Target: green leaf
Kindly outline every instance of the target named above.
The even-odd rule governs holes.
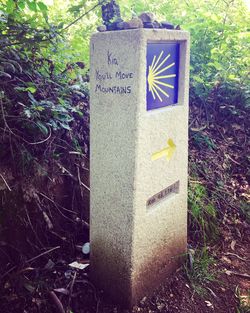
[[[56,123],[53,119],[50,119],[49,123],[48,124],[48,125],[52,126],[53,129],[56,130],[58,129],[58,127]]]
[[[28,1],[27,3],[30,10],[34,12],[37,12],[37,6],[36,2],[32,1]]]
[[[6,12],[10,14],[11,13],[14,11],[15,7],[15,2],[12,0],[8,0],[6,6]]]
[[[31,118],[31,111],[27,108],[24,109],[24,114],[29,118]]]
[[[44,111],[46,109],[44,107],[40,106],[36,106],[35,109],[36,110],[40,112]]]
[[[71,129],[68,124],[63,123],[59,122],[60,126],[65,129],[67,130],[71,130]]]
[[[58,29],[62,29],[64,26],[64,22],[60,22],[58,26]]]
[[[43,134],[48,135],[48,129],[47,128],[42,122],[38,121],[36,123],[38,127],[41,131]]]
[[[48,8],[46,4],[42,2],[38,2],[37,4],[40,10],[40,11],[44,12],[48,11]]]
[[[22,10],[25,8],[25,2],[23,1],[19,1],[18,4],[19,9]]]
[[[27,91],[28,91],[32,93],[35,93],[37,89],[35,87],[31,86],[29,87],[28,87],[24,90]]]

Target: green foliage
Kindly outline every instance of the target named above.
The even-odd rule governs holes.
[[[206,189],[203,185],[199,184],[190,184],[188,192],[189,216],[189,228],[191,232],[194,239],[203,239],[205,245],[207,240],[211,240],[216,238],[218,234],[218,224],[216,208],[214,207],[213,203],[209,198]]]
[[[194,290],[196,292],[201,295],[202,295],[206,294],[205,285],[207,283],[215,280],[216,276],[215,272],[211,270],[212,265],[215,263],[213,258],[211,256],[207,250],[207,248],[204,248],[200,250],[195,250],[195,251],[191,249],[189,251],[189,259],[184,267],[186,275]]]
[[[198,147],[202,149],[202,148],[206,147],[211,150],[215,149],[216,147],[215,143],[213,141],[209,136],[199,133],[198,133],[193,136],[194,141],[198,146]]]
[[[249,77],[248,72],[250,40],[248,26],[250,22],[249,14],[246,14],[247,8],[244,0],[237,0],[217,1],[209,0],[181,2],[176,0],[161,2],[154,0],[147,2],[141,0],[137,1],[123,1],[118,1],[121,8],[121,12],[124,19],[129,19],[133,15],[137,15],[144,11],[154,12],[157,20],[168,20],[176,25],[180,24],[183,29],[190,31],[191,37],[191,100],[204,102],[215,87],[219,85],[223,94],[227,94],[233,88],[236,95],[249,95]],[[82,57],[87,65],[89,61],[89,39],[91,34],[101,22],[101,9],[97,5],[97,1],[71,1],[63,2],[59,0],[54,0],[53,5],[47,6],[42,2],[23,0],[16,1],[8,0],[4,7],[0,9],[3,13],[2,19],[13,18],[20,21],[27,21],[38,38],[56,40],[56,44],[52,47],[46,47],[42,54],[48,56],[54,63],[56,68],[64,68],[67,63],[74,62]],[[41,28],[48,31],[47,35],[40,33]],[[68,28],[74,19],[78,20]],[[35,44],[30,38],[25,38]],[[83,19],[77,19],[84,15]],[[32,33],[29,28],[28,33]]]
[[[243,215],[244,217],[245,215],[245,217],[250,223],[250,204],[246,202],[241,201],[240,206],[241,211]]]
[[[7,151],[3,156],[6,162],[11,160],[22,169],[23,173],[32,174],[25,169],[37,168],[41,157],[42,163],[56,155],[62,155],[61,141],[67,139],[68,149],[74,150],[76,141],[82,148],[81,153],[88,154],[88,89],[84,72],[83,74],[84,63],[80,61],[71,63],[65,62],[57,63],[56,59],[52,57],[58,46],[65,38],[60,34],[61,28],[49,22],[48,15],[48,8],[44,2],[27,0],[19,1],[9,0],[0,4],[0,42],[1,46],[0,57],[0,128],[3,134],[0,138],[3,146],[3,150]],[[7,158],[8,152],[12,154],[12,158]],[[77,128],[79,133],[74,134]],[[41,152],[45,151],[46,155]]]

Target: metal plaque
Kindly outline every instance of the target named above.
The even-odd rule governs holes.
[[[147,208],[151,207],[151,206],[156,204],[163,199],[164,199],[173,194],[178,194],[179,192],[179,190],[180,182],[178,181],[164,189],[147,200]]]

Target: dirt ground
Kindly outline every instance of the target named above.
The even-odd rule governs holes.
[[[199,313],[203,312],[230,313],[250,312],[250,299],[249,295],[250,287],[250,227],[246,222],[229,216],[226,224],[220,230],[220,242],[213,246],[207,246],[215,262],[209,268],[210,273],[215,273],[213,280],[202,284],[200,292],[188,277],[184,266],[180,268],[170,277],[149,297],[145,297],[131,310],[126,310],[109,302],[107,297],[93,286],[88,278],[88,270],[71,270],[63,259],[58,259],[58,251],[52,252],[52,256],[46,255],[39,260],[39,267],[37,267],[36,260],[28,266],[22,269],[6,279],[1,295],[0,312],[5,313],[65,312],[62,307],[72,307],[70,313],[122,312],[145,313],[163,312],[170,313]],[[52,261],[57,259],[56,263]]]

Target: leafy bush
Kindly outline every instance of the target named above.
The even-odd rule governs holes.
[[[46,51],[56,46],[59,29],[48,23],[47,7],[43,2],[29,1],[16,1],[8,0],[5,6],[1,7],[2,18],[0,24],[2,49],[0,53],[0,73],[1,79],[0,88],[1,92],[0,96],[1,112],[0,125],[7,135],[13,138],[13,143],[17,142],[25,145],[31,154],[33,150],[37,150],[36,145],[42,144],[51,139],[56,131],[60,131],[62,136],[70,137],[72,135],[63,135],[66,130],[70,132],[75,125],[82,119],[84,112],[88,114],[87,110],[88,91],[82,78],[77,82],[76,68],[80,70],[85,66],[82,62],[70,63],[62,70],[52,61]],[[85,130],[85,140],[82,144],[88,146],[88,134]],[[77,134],[74,140],[82,141]],[[82,152],[87,154],[87,148]]]
[[[61,29],[48,22],[48,11],[46,5],[41,2],[24,0],[16,1],[9,0],[0,4],[0,42],[1,46],[0,55],[0,203],[0,228],[1,238],[7,242],[6,255],[12,254],[10,246],[24,245],[26,250],[25,256],[17,254],[19,261],[31,254],[39,247],[43,247],[46,242],[70,242],[72,235],[77,236],[78,232],[82,234],[84,225],[88,228],[88,201],[89,197],[88,176],[89,132],[88,76],[84,71],[84,63],[80,60],[71,63],[57,62],[51,58],[53,50],[62,39]],[[8,266],[4,254],[0,259],[0,264],[4,264],[1,270],[5,271],[4,266]],[[8,238],[8,228],[7,224],[14,228],[12,237]],[[25,240],[20,236],[15,236],[14,232],[25,234]],[[67,222],[67,229],[63,228]]]

